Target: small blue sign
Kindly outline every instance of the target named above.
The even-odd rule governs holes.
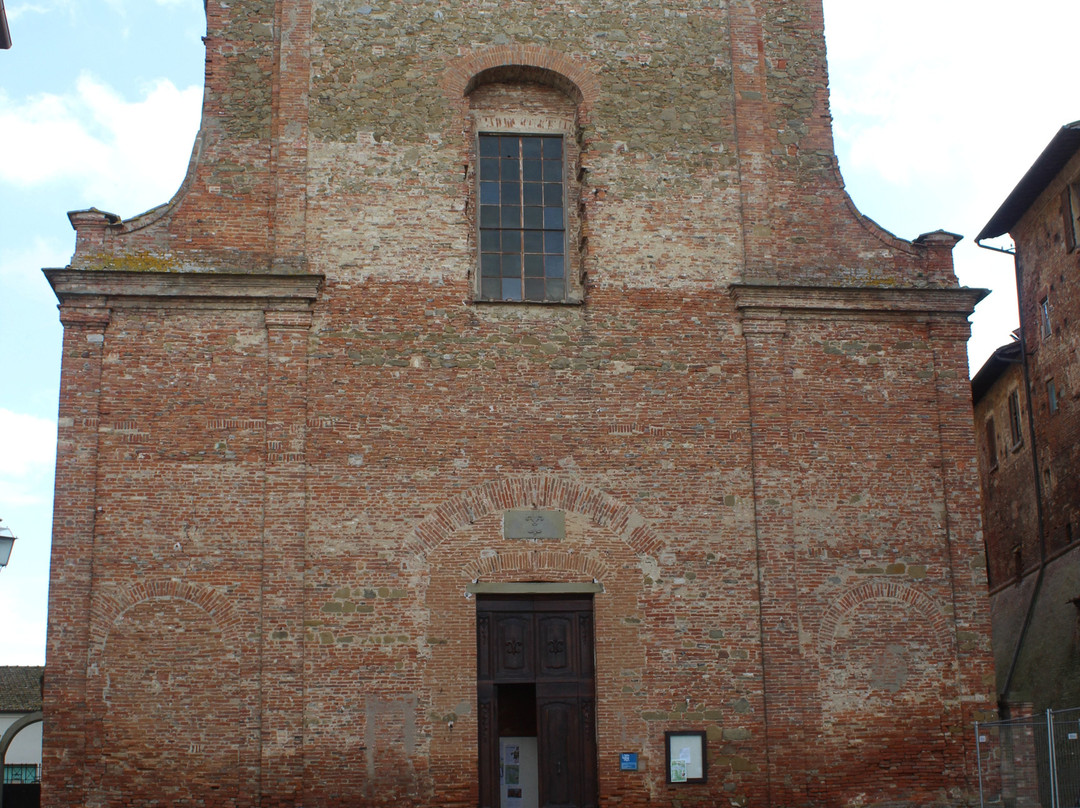
[[[620,753],[620,770],[625,771],[638,771],[638,753]]]

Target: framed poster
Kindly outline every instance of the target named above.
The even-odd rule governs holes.
[[[675,731],[665,733],[665,744],[667,767],[667,783],[706,783],[707,772],[706,735],[705,731]]]

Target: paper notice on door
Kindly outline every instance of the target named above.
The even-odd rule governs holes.
[[[502,808],[522,808],[523,802],[523,794],[521,786],[521,778],[520,765],[521,761],[520,746],[516,744],[506,743],[503,747],[503,756],[502,765],[504,796],[502,803]]]

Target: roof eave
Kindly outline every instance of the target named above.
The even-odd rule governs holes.
[[[976,238],[976,242],[989,238],[995,238],[1010,232],[1015,225],[1053,179],[1080,148],[1080,120],[1062,126]]]
[[[993,386],[1009,366],[1021,363],[1020,349],[1022,344],[1018,341],[1013,341],[997,348],[971,380],[973,404],[977,404]]]
[[[12,43],[4,6],[3,0],[0,0],[0,49],[11,49]]]

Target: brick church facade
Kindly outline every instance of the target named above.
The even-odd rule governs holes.
[[[902,241],[859,214],[844,191],[832,149],[821,2],[567,4],[209,0],[204,115],[187,177],[174,200],[128,221],[93,209],[70,214],[78,238],[70,267],[45,271],[59,299],[64,338],[46,685],[43,804],[252,806],[931,805],[960,803],[977,791],[972,720],[993,708],[978,493],[965,348],[976,291],[957,288],[948,232]]]

